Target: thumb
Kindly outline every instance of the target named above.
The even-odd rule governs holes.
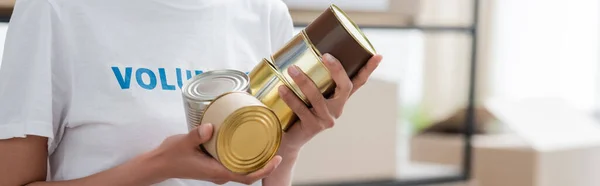
[[[194,145],[199,145],[204,143],[210,140],[212,136],[213,130],[213,126],[214,125],[206,123],[208,124],[202,124],[193,130],[192,130],[188,133],[188,137],[192,143],[196,144]]]

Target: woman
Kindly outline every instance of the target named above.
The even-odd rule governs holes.
[[[239,175],[230,172],[213,159],[199,152],[196,147],[211,138],[212,124],[204,124],[189,133],[186,127],[180,91],[183,82],[193,75],[214,69],[229,68],[250,71],[259,61],[284,45],[293,36],[292,22],[286,6],[279,0],[22,0],[18,0],[9,27],[2,66],[0,70],[0,159],[0,185],[65,186],[80,185],[152,185],[189,186],[235,183],[279,186],[291,184],[293,166],[303,145],[320,132],[333,126],[335,118],[339,117],[347,98],[365,82],[381,60],[381,56],[375,56],[354,80],[349,80],[338,61],[330,55],[325,55],[324,60],[338,86],[332,99],[325,99],[303,73],[293,68],[289,71],[314,106],[310,110],[284,86],[279,92],[301,120],[284,135],[278,155],[263,169],[248,175]]]

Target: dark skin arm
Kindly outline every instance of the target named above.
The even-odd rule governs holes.
[[[138,169],[144,159],[150,156],[143,156],[127,163],[106,171],[84,178],[74,180],[55,182],[46,182],[47,170],[47,145],[48,139],[44,137],[34,136],[28,136],[25,138],[15,138],[4,140],[0,140],[0,175],[0,185],[5,186],[65,186],[98,185],[148,185],[160,179],[152,179],[150,171],[145,171],[151,168],[143,169]],[[143,173],[136,175],[129,175],[129,171],[143,171],[137,173]]]
[[[15,185],[26,185],[35,181],[45,181],[47,169],[47,138],[36,136],[27,136],[27,138],[14,138],[6,140],[0,140],[0,165],[0,185],[5,185],[10,186]]]
[[[0,186],[82,186],[146,186],[161,182],[167,179],[173,178],[203,180],[217,184],[223,184],[229,182],[236,182],[249,185],[270,175],[277,167],[281,161],[281,156],[276,156],[263,168],[255,172],[245,175],[232,173],[214,159],[199,151],[198,145],[206,142],[212,137],[213,129],[212,124],[203,124],[186,134],[175,135],[165,139],[161,145],[152,151],[142,154],[122,164],[101,172],[85,177],[73,180],[46,182],[47,166],[47,138],[32,136],[25,138],[16,138],[5,140],[0,140]]]

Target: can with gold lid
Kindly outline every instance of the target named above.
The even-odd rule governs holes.
[[[212,138],[207,142],[202,145],[208,153],[228,169],[235,173],[245,174],[253,172],[262,168],[275,156],[279,148],[283,131],[277,117],[274,112],[249,93],[245,92],[228,92],[219,96],[208,105],[201,119],[201,123],[210,123],[214,125]]]
[[[249,85],[249,78],[246,73],[237,70],[227,69],[222,69],[220,70],[216,70],[208,71],[193,77],[182,86],[182,93],[184,108],[188,129],[191,130],[201,124],[200,119],[207,105],[217,97],[227,92],[237,91],[250,92]]]
[[[290,84],[285,79],[275,68],[272,62],[267,59],[263,59],[249,74],[251,91],[254,96],[267,106],[273,110],[278,117],[284,131],[286,131],[298,120],[297,116],[287,104],[280,96],[278,89],[281,86],[285,86],[289,88],[293,91]]]

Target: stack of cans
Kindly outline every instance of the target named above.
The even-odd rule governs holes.
[[[240,71],[234,70],[216,70],[203,73],[192,78],[182,87],[182,91],[188,129],[191,130],[204,123],[210,123],[214,125],[213,138],[201,146],[204,151],[216,159],[232,172],[241,173],[249,173],[260,169],[270,161],[277,151],[281,141],[282,133],[288,131],[294,123],[298,122],[298,117],[279,95],[278,88],[285,85],[310,108],[310,102],[304,94],[302,90],[287,73],[288,68],[296,66],[308,76],[325,97],[330,97],[336,87],[329,71],[322,61],[322,54],[328,53],[339,59],[347,74],[351,78],[357,75],[359,71],[375,53],[375,50],[356,24],[351,21],[342,10],[332,4],[328,9],[280,49],[268,58],[263,59],[248,75]]]
[[[213,137],[207,142],[200,145],[201,149],[221,163],[232,172],[244,174],[258,170],[268,163],[275,155],[279,147],[283,131],[277,115],[268,107],[252,95],[249,86],[249,78],[247,74],[236,70],[225,69],[205,72],[190,79],[182,88],[182,94],[188,129],[192,130],[200,125],[208,123],[213,124]]]
[[[201,124],[201,119],[207,106],[219,96],[228,92],[246,92],[250,93],[249,84],[249,77],[243,72],[235,70],[223,69],[225,70],[219,70],[209,71],[195,76],[188,81],[182,88],[183,100],[188,129],[191,130]]]
[[[276,95],[278,86],[265,86],[279,84],[285,85],[290,89],[309,107],[312,105],[299,87],[287,72],[289,67],[296,66],[307,75],[326,98],[330,97],[334,93],[335,85],[330,73],[322,61],[322,55],[328,53],[337,58],[350,78],[355,77],[360,70],[376,52],[374,48],[358,26],[340,9],[336,5],[331,5],[328,9],[298,34],[291,39],[286,45],[277,51],[268,59],[264,59],[250,73],[250,86],[253,94],[266,105],[274,109],[277,114],[280,118],[283,130],[286,131],[299,119],[286,104],[280,104],[284,102]]]

